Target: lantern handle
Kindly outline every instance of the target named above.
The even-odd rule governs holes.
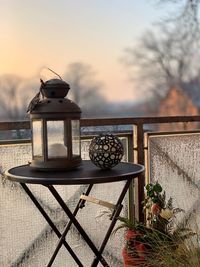
[[[59,80],[62,80],[61,76],[57,73],[51,69],[47,67],[46,66],[47,69],[56,75],[61,79]]]

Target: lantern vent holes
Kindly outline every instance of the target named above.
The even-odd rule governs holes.
[[[50,99],[49,101],[48,99],[47,103],[51,103]]]
[[[59,103],[63,103],[63,100],[59,100]]]

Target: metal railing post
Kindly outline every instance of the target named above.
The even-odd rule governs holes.
[[[133,148],[134,150],[134,163],[136,163],[144,165],[144,136],[143,123],[138,123],[133,126],[134,136]],[[139,176],[135,183],[135,204],[136,202],[135,209],[136,207],[135,214],[136,218],[141,222],[145,221],[144,220],[144,216],[142,202],[144,199],[144,194],[145,178],[145,174],[143,174]]]

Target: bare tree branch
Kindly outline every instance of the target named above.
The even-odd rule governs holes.
[[[154,0],[155,3],[162,7],[163,5],[166,9],[166,5],[170,10],[171,7],[171,11],[169,11],[169,15],[162,19],[162,23],[167,23],[174,31],[174,27],[181,28],[185,29],[182,33],[182,38],[183,38],[185,34],[192,37],[196,36],[200,36],[200,27],[199,14],[200,0]],[[175,36],[175,38],[180,38],[180,33],[179,36]]]
[[[185,81],[189,81],[199,74],[200,67],[200,63],[195,60],[199,55],[199,43],[197,39],[185,38],[181,38],[178,40],[174,36],[178,36],[182,29],[172,32],[165,25],[161,24],[153,31],[149,31],[144,34],[137,44],[125,50],[125,55],[122,62],[128,67],[131,72],[131,79],[137,84],[136,88],[140,90],[141,93],[149,93],[149,96],[159,99],[164,96],[167,90],[174,85],[180,84]]]
[[[34,94],[34,88],[37,89],[37,85],[33,85],[30,80],[28,84],[24,84],[24,80],[22,78],[12,75],[4,75],[0,76],[0,89],[1,87],[0,96],[0,111],[1,117],[0,119],[5,120],[13,120],[11,121],[17,120],[24,119],[26,115],[26,111],[28,104],[29,100],[32,96],[30,95]]]
[[[71,90],[70,90],[69,94],[69,98],[70,98],[81,107],[83,112],[84,116],[91,116],[95,115],[99,113],[100,114],[102,110],[103,110],[107,103],[104,97],[102,96],[100,90],[101,92],[102,85],[101,83],[95,80],[95,73],[90,65],[85,64],[80,62],[70,63],[69,65],[66,72],[64,76],[64,79],[68,82],[69,82]]]

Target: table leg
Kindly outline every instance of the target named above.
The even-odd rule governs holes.
[[[23,188],[32,201],[35,205],[46,220],[52,229],[56,234],[59,237],[57,238],[61,238],[62,235],[57,228],[48,215],[40,204],[35,197],[28,187],[23,183],[21,183],[22,188]],[[82,263],[80,261],[69,245],[64,239],[63,242],[63,243],[66,248],[73,258],[78,265],[78,266],[83,267]]]
[[[106,261],[103,257],[99,252],[98,250],[87,234],[82,227],[73,214],[60,196],[56,190],[52,185],[49,185],[47,186],[52,194],[58,202],[69,218],[70,220],[75,226],[86,242],[91,249],[98,258],[99,260],[97,261],[100,261],[104,267],[109,267],[108,263]]]
[[[96,256],[91,266],[96,267],[97,265],[100,260],[104,267],[105,266],[109,266],[105,260],[102,256],[102,254],[110,236],[117,221],[117,219],[123,207],[122,202],[127,192],[131,182],[131,178],[127,180],[119,197],[117,201],[116,208],[113,212],[111,218],[111,223],[108,229],[103,241],[99,250],[95,247],[93,243],[88,236],[76,219],[62,199],[53,186],[48,186],[49,189],[68,216],[73,224],[74,224],[87,243],[93,251]]]
[[[48,267],[50,267],[53,263],[53,262],[55,259],[59,250],[63,243],[63,240],[65,240],[65,238],[72,224],[72,221],[70,220],[64,230],[61,237],[60,238],[57,245],[55,250],[47,266]],[[77,214],[79,210],[80,209],[84,207],[85,200],[80,199],[73,213],[74,218]],[[85,195],[87,195],[88,196],[93,186],[94,185],[90,184],[87,189],[85,193]]]
[[[119,197],[117,201],[116,208],[113,212],[111,216],[111,220],[112,220],[110,225],[105,236],[104,240],[103,240],[97,255],[92,264],[91,267],[95,267],[97,266],[101,256],[107,243],[112,232],[119,216],[121,211],[123,207],[122,202],[129,188],[131,183],[131,179],[127,180]]]

